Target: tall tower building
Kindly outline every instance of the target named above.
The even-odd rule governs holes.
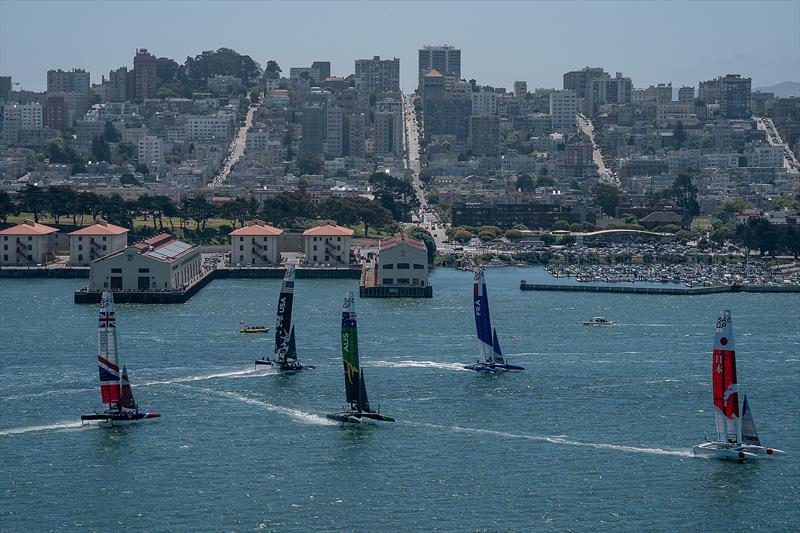
[[[574,133],[577,127],[576,117],[577,111],[577,99],[575,91],[571,90],[562,90],[550,92],[550,113],[552,121],[552,127],[555,132]]]
[[[359,59],[355,60],[355,86],[357,90],[365,92],[369,94],[379,94],[385,92],[396,92],[400,91],[400,62],[399,58],[381,60],[379,56],[375,56],[371,59]]]
[[[134,59],[134,75],[135,83],[134,96],[137,100],[141,100],[155,96],[157,88],[157,58],[153,55],[148,53],[147,49],[137,49]]]
[[[432,46],[427,45],[419,50],[418,63],[418,69],[419,79],[418,84],[420,91],[423,84],[423,78],[426,71],[430,69],[434,69],[445,76],[453,76],[456,80],[461,79],[461,50],[450,45]]]
[[[729,74],[720,79],[720,109],[723,116],[728,119],[748,119],[751,115],[750,105],[751,97],[751,78],[743,78],[737,74]]]

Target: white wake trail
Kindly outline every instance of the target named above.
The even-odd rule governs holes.
[[[336,425],[336,422],[320,416],[296,409],[276,405],[249,397],[230,391],[222,391],[198,387],[186,386],[184,387],[201,391],[208,394],[237,400],[252,405],[258,406],[274,412],[288,416],[302,423],[314,425]]]
[[[65,421],[52,424],[44,425],[21,427],[11,428],[0,430],[0,436],[7,436],[42,431],[48,431],[71,430],[80,429],[88,426],[82,425],[80,421]]]
[[[383,361],[379,360],[366,363],[362,366],[368,367],[391,368],[433,368],[469,372],[471,370],[466,369],[463,364],[455,363],[447,363],[432,361],[406,360],[396,361]]]
[[[222,378],[238,378],[257,377],[269,375],[277,375],[277,372],[270,369],[260,369],[256,368],[252,369],[216,373],[201,375],[180,377],[167,380],[144,382],[137,386],[146,386],[170,384],[182,383]]]
[[[469,433],[488,434],[506,438],[524,439],[541,442],[579,447],[586,447],[598,449],[607,449],[626,452],[639,453],[680,457],[694,457],[690,450],[667,450],[660,448],[639,447],[635,446],[603,443],[595,443],[570,440],[563,436],[543,436],[520,434],[486,429],[470,428],[455,426],[446,426],[434,424],[414,422],[410,422],[410,424],[441,429],[446,429],[459,432]]]

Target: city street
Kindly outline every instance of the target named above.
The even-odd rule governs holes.
[[[221,171],[213,181],[209,185],[210,189],[220,186],[225,182],[233,167],[239,160],[244,153],[247,132],[252,125],[253,121],[253,116],[257,106],[251,106],[248,110],[246,118],[245,125],[238,129],[236,135],[231,143],[228,151],[228,155]]]
[[[783,141],[771,118],[753,116],[753,119],[756,121],[757,129],[766,131],[768,141],[770,145],[782,147],[784,154],[784,165],[790,173],[797,174],[800,170],[800,164],[794,154]]]
[[[591,140],[593,148],[593,159],[598,168],[599,181],[615,186],[619,188],[621,187],[618,177],[611,171],[607,169],[603,160],[601,152],[595,140],[593,126],[592,122],[588,118],[582,114],[578,114],[578,123],[579,127]]]

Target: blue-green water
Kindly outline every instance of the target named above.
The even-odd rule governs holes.
[[[475,357],[470,274],[448,269],[435,270],[433,300],[359,300],[359,342],[371,402],[399,422],[375,427],[341,428],[323,417],[344,404],[338,331],[342,296],[354,283],[334,280],[297,280],[295,307],[300,359],[318,368],[288,377],[252,368],[252,359],[272,351],[272,335],[239,335],[238,320],[272,325],[280,280],[216,280],[186,304],[173,306],[118,305],[120,348],[142,407],[162,413],[161,420],[114,429],[79,428],[79,415],[100,407],[95,354],[97,308],[70,303],[79,280],[0,280],[0,531],[117,530],[471,531],[592,530],[796,530],[800,521],[800,299],[795,295],[728,294],[692,297],[518,291],[519,280],[547,280],[542,270],[504,268],[487,271],[492,316],[507,355],[527,371],[486,376],[459,369]],[[788,451],[788,456],[748,465],[693,458],[690,447],[713,433],[709,371],[713,324],[721,307],[733,309],[740,385],[747,391],[765,444]],[[618,323],[612,328],[585,328],[580,321],[602,314]]]

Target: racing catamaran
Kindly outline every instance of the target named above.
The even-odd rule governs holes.
[[[744,461],[766,456],[783,455],[783,451],[762,446],[758,436],[746,396],[744,398],[741,419],[740,416],[735,351],[731,314],[729,310],[725,310],[718,318],[716,325],[715,338],[712,360],[713,405],[718,437],[716,441],[696,445],[693,449],[694,455],[722,459]]]
[[[475,316],[478,344],[478,357],[474,364],[463,366],[467,369],[487,373],[494,373],[499,370],[524,370],[524,367],[509,364],[502,353],[496,331],[491,325],[484,269],[478,266],[474,274],[473,297],[473,308]]]
[[[100,386],[102,401],[108,407],[101,413],[96,412],[80,416],[82,422],[97,422],[111,425],[161,417],[159,413],[151,412],[140,412],[134,399],[126,368],[124,365],[120,374],[115,314],[112,294],[107,291],[102,294],[100,306],[98,328],[98,358]]]
[[[339,412],[326,414],[329,419],[344,423],[361,423],[371,421],[378,421],[395,422],[393,418],[380,414],[379,410],[371,409],[368,401],[363,372],[359,362],[356,314],[354,296],[352,292],[348,292],[345,297],[342,312],[341,336],[346,395],[346,399],[349,404],[349,408]]]
[[[255,361],[255,365],[270,365],[283,372],[291,372],[315,368],[311,366],[302,366],[297,359],[294,324],[292,318],[295,271],[294,266],[287,266],[283,280],[278,301],[275,338],[275,359],[263,358]]]

